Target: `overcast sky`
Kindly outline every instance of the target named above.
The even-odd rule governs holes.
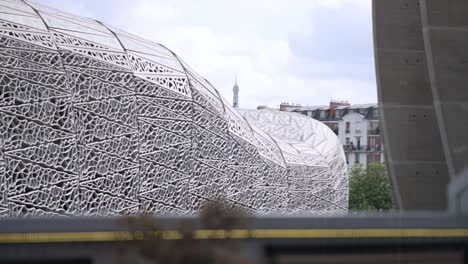
[[[79,15],[90,17],[150,40],[163,44],[176,53],[199,73],[210,81],[228,101],[232,102],[232,89],[236,72],[238,76],[238,84],[240,88],[239,98],[240,108],[254,108],[258,105],[266,105],[277,108],[281,101],[307,105],[328,104],[331,99],[347,100],[353,103],[373,103],[377,101],[372,39],[371,0],[238,0],[234,1],[214,0],[33,0],[40,3]]]

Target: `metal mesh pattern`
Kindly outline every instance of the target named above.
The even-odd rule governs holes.
[[[230,107],[209,82],[202,78],[172,52],[163,46],[140,38],[90,19],[79,17],[40,5],[23,1],[0,0],[0,216],[70,215],[108,215],[131,214],[144,211],[165,214],[189,214],[197,210],[204,201],[219,195],[255,214],[310,212],[334,212],[347,210],[347,179],[344,155],[336,136],[319,123],[293,115],[285,119],[282,114],[278,119],[292,127],[281,135],[275,127],[263,125],[277,114],[266,116],[242,113]],[[301,139],[291,140],[299,135],[304,135]]]

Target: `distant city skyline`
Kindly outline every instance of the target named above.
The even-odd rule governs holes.
[[[77,0],[34,0],[37,2],[79,15],[95,18],[106,23],[162,44],[169,47],[216,87],[227,100],[232,103],[233,75],[237,73],[239,86],[243,88],[239,93],[239,100],[242,108],[255,108],[259,105],[278,106],[282,101],[306,105],[327,104],[331,98],[359,103],[377,102],[372,39],[371,0],[310,0],[281,2],[240,0],[235,2],[199,1],[195,2],[186,0],[170,2],[142,0],[127,1],[123,0],[109,1]]]

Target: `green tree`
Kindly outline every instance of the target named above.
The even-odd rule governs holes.
[[[359,166],[354,167],[351,172],[349,182],[349,210],[365,210],[369,211],[378,210],[388,210],[393,207],[389,181],[384,165],[377,163],[368,163],[366,170]]]

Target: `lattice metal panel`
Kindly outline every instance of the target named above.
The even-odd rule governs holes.
[[[212,85],[165,47],[87,18],[83,18],[44,6],[24,1],[0,0],[0,216],[59,215],[113,215],[152,212],[162,214],[190,214],[199,209],[204,201],[221,196],[255,214],[312,212],[323,213],[347,210],[347,177],[343,151],[335,135],[321,124],[311,119],[289,114],[269,112],[239,112],[223,99]]]
[[[297,213],[296,203],[299,207],[299,211],[310,210],[329,211],[347,209],[348,189],[348,178],[346,165],[342,147],[334,133],[327,127],[318,121],[295,113],[266,110],[241,110],[241,113],[251,125],[259,128],[267,133],[276,141],[286,162],[288,172],[287,173],[290,196],[289,201],[291,206],[287,209]],[[306,198],[313,202],[309,204],[301,204]]]

